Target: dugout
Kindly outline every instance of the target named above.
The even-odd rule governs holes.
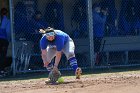
[[[115,17],[115,23],[119,23],[121,19],[120,16],[122,12],[121,9],[125,6],[121,6],[122,0],[112,0],[101,0],[94,0],[87,2],[88,0],[11,0],[13,1],[13,5],[12,6],[11,11],[13,11],[12,19],[13,21],[13,35],[12,35],[15,42],[12,42],[9,47],[8,54],[8,56],[12,56],[12,44],[14,44],[15,51],[14,56],[15,57],[19,48],[24,44],[25,46],[27,43],[28,47],[24,49],[26,50],[24,51],[29,51],[30,57],[28,57],[28,53],[27,55],[25,54],[27,56],[26,60],[30,60],[28,58],[31,58],[31,61],[26,62],[30,64],[33,64],[34,60],[36,63],[38,60],[36,62],[36,57],[40,56],[40,52],[39,47],[32,47],[35,46],[33,45],[38,46],[38,42],[41,37],[38,33],[36,33],[37,29],[34,29],[34,27],[30,22],[32,18],[36,11],[40,11],[42,14],[42,19],[45,20],[48,25],[49,26],[62,30],[67,33],[74,39],[76,47],[76,52],[78,59],[81,63],[80,65],[86,68],[90,68],[94,66],[94,59],[95,55],[94,54],[93,40],[92,30],[93,32],[92,25],[92,21],[91,17],[92,11],[92,5],[96,2],[103,2],[104,6],[107,6],[108,1],[110,3],[113,1],[115,2],[113,6],[113,4],[110,5],[112,11],[114,11],[114,9],[112,9],[115,6],[117,13],[113,12],[111,12]],[[110,34],[110,32],[106,27],[105,31],[105,35],[104,40],[107,36],[108,42],[113,43],[112,39],[115,37],[118,37],[116,41],[119,42],[119,40],[126,40],[126,42],[130,41],[125,38],[126,34],[122,33],[120,33],[124,31],[124,27],[123,30],[118,24],[118,33],[114,32]],[[61,63],[62,67],[67,69],[67,65],[68,63],[65,64]],[[105,46],[105,52],[109,52],[107,49],[109,50],[110,47]],[[53,3],[53,6],[50,2],[55,1],[58,3]],[[45,27],[37,24],[37,27]],[[1,0],[1,2],[5,2],[7,0]],[[78,12],[81,12],[81,15],[78,14]],[[135,32],[132,35],[137,35]],[[82,2],[78,4],[78,1]],[[136,39],[132,37],[131,39]],[[117,55],[115,57],[118,59]],[[25,69],[25,71],[27,70],[29,69]],[[136,54],[131,53],[134,55]],[[65,61],[65,57],[64,60],[62,61]],[[125,0],[123,0],[123,1],[127,1]],[[139,26],[140,25],[136,26],[139,27]],[[24,69],[21,70],[24,71]],[[53,11],[54,13],[51,12]]]
[[[24,11],[25,12],[25,16],[28,16],[28,20],[29,19],[32,17],[36,10],[40,11],[42,14],[44,20],[49,21],[47,22],[51,25],[48,26],[53,26],[55,27],[54,28],[63,30],[64,31],[70,34],[71,34],[71,32],[75,30],[77,25],[76,26],[76,22],[75,24],[74,22],[72,26],[72,16],[75,15],[76,17],[73,18],[73,20],[78,21],[81,19],[82,20],[84,20],[87,16],[87,5],[86,6],[87,0],[66,0],[68,1],[60,0],[44,0],[46,1],[42,0],[23,0],[25,1],[19,0],[13,0],[14,4],[14,11],[16,11],[16,7],[19,2],[23,2],[27,4],[24,6],[18,6],[18,8],[20,11],[25,10],[22,8],[27,7],[29,8]],[[61,24],[57,26],[60,26],[60,28],[56,26],[53,25],[57,25],[55,24],[52,23],[54,22],[49,22],[50,20],[54,20],[56,23],[57,21],[56,19],[46,18],[49,17],[51,14],[52,16],[54,15],[50,13],[50,15],[48,14],[49,16],[46,15],[46,11],[53,11],[51,10],[46,10],[48,9],[52,9],[50,8],[55,8],[62,13],[57,13],[62,17],[58,17],[62,20],[58,23]],[[80,14],[78,14],[79,11],[77,10],[76,9],[81,6],[85,9],[84,12],[85,13],[84,17],[77,16]],[[119,15],[121,3],[121,0],[115,0],[115,6],[117,10],[118,14]],[[53,2],[51,1],[55,1],[59,3],[61,5],[53,5],[55,6],[59,6],[57,7],[52,7],[49,3]],[[92,3],[103,1],[108,2],[105,0],[92,0]],[[86,21],[82,24],[81,22],[81,26],[83,26],[85,31],[85,29],[88,30],[85,24],[83,24],[87,22]],[[78,2],[81,1],[85,4],[83,5],[80,4],[76,6],[77,2]],[[17,17],[15,20],[18,19]],[[77,12],[76,14],[75,12],[76,12]],[[24,24],[23,22],[22,24]],[[50,7],[47,7],[48,6]],[[75,11],[74,10],[75,8]]]

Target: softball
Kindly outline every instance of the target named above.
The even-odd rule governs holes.
[[[59,79],[58,77],[58,83],[63,83],[64,82],[64,78],[60,77]]]

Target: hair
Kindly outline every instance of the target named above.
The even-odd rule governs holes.
[[[46,29],[40,30],[39,32],[43,34],[51,32],[54,32],[54,28],[49,27]]]
[[[36,11],[35,14],[35,15],[42,14],[40,11]]]
[[[41,15],[43,14],[39,11],[36,11],[33,16],[33,18],[36,18],[37,15]]]
[[[101,4],[97,2],[93,4],[92,7],[93,9],[97,7],[101,7]]]
[[[1,15],[6,15],[8,12],[9,11],[5,8],[2,8],[1,11]]]

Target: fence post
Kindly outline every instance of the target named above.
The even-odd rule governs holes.
[[[90,56],[91,68],[95,67],[94,66],[94,49],[93,36],[93,24],[92,11],[92,0],[88,0],[88,4],[87,2],[88,6],[88,10],[87,8],[88,14],[88,27],[89,33],[90,47]]]
[[[14,29],[13,31],[14,27],[13,26],[14,22],[13,9],[14,8],[13,5],[13,0],[9,0],[10,16],[11,30],[11,36],[12,50],[12,66],[11,66],[13,73],[14,77],[16,75],[15,62],[15,52],[14,41],[15,43],[14,34]]]

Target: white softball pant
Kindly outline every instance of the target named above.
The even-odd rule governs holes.
[[[75,57],[75,52],[74,54],[75,48],[75,46],[73,40],[70,38],[69,38],[66,44],[65,44],[63,49],[62,50],[62,51],[65,55],[67,59],[67,60],[72,57]],[[48,45],[47,50],[47,58],[48,62],[52,62],[51,61],[56,55],[56,50],[57,52],[56,48],[50,48]]]

